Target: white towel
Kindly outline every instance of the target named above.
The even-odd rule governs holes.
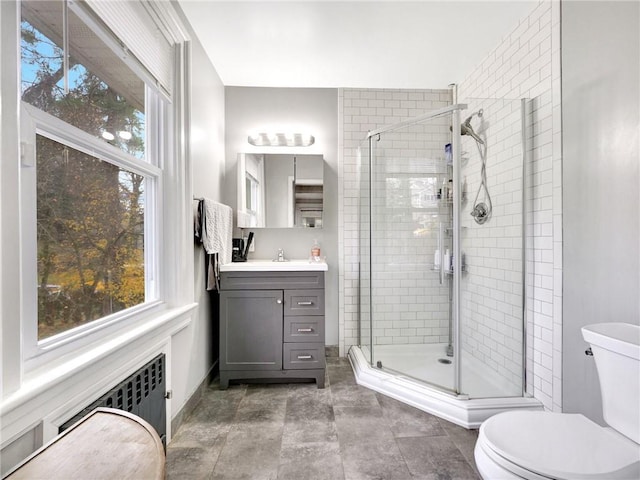
[[[231,263],[232,257],[232,242],[233,212],[231,207],[206,198],[204,200],[204,209],[205,215],[202,236],[203,247],[208,254],[218,254],[219,262],[223,264]]]

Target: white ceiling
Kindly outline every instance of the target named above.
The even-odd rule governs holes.
[[[178,0],[225,85],[236,86],[294,87],[425,88],[443,88],[464,79],[473,69],[539,2],[524,0],[496,1],[378,1],[256,1]]]

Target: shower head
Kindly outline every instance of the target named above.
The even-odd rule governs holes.
[[[477,142],[482,145],[484,144],[484,141],[476,134],[471,125],[471,121],[474,116],[483,117],[483,111],[481,108],[479,111],[475,112],[468,117],[461,125],[461,135],[468,135],[472,137]]]
[[[483,116],[483,109],[480,109],[472,114],[462,123],[469,124],[471,120],[474,116],[479,116],[477,117],[482,118]]]
[[[461,123],[461,135],[467,135],[472,137],[480,145],[484,145],[484,141],[477,135],[471,125],[471,121],[474,116],[478,116],[480,119],[483,115],[483,110],[481,109],[476,112],[472,113],[465,121]],[[451,132],[453,129],[451,126],[450,128]]]

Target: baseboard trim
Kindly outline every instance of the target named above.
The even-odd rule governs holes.
[[[172,436],[175,434],[186,418],[188,418],[194,410],[201,400],[204,392],[209,385],[218,375],[219,365],[218,360],[216,360],[209,370],[202,381],[195,390],[191,396],[177,414],[171,419],[171,432]]]
[[[325,348],[325,356],[328,357],[338,357],[339,355],[339,347],[336,345],[326,345]]]

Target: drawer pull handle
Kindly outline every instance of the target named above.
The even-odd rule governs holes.
[[[313,305],[313,302],[311,301],[304,301],[300,302],[300,301],[296,303],[300,306],[309,306]]]
[[[297,358],[299,360],[307,360],[312,359],[312,356],[310,355],[298,355]]]
[[[282,299],[277,299],[276,302],[278,304],[282,304]]]
[[[300,332],[313,332],[313,329],[311,328],[298,328],[297,331]]]

